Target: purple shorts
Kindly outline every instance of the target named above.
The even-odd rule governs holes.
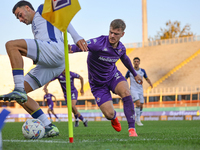
[[[53,103],[48,103],[48,105],[49,109],[53,110],[54,103],[52,102]]]
[[[71,100],[77,100],[78,96],[78,91],[77,90],[73,90],[72,92],[71,90]],[[66,95],[64,95],[66,104],[67,104],[67,99]]]
[[[111,95],[110,90],[114,93],[115,93],[115,88],[119,82],[123,81],[127,81],[121,73],[120,71],[117,71],[115,75],[111,80],[106,83],[101,85],[95,84],[94,83],[90,81],[90,84],[91,90],[98,106],[99,106],[104,103],[108,101],[112,100],[112,99]]]

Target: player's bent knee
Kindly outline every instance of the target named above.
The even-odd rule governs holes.
[[[8,53],[11,49],[12,50],[13,45],[13,41],[8,41],[9,42],[6,42],[5,46]]]
[[[105,117],[109,120],[113,119],[114,115],[114,112],[106,112],[108,113],[104,113]]]
[[[136,107],[140,107],[140,105],[136,104]]]
[[[130,91],[128,90],[126,90],[123,92],[124,96],[123,97],[131,96],[130,95]]]
[[[140,104],[140,100],[136,100],[135,103],[136,107],[140,107],[141,105]]]

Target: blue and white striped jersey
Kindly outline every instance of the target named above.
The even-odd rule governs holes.
[[[41,16],[43,8],[43,5],[40,5],[37,10],[34,16],[32,23],[32,31],[34,35],[34,39],[39,39],[39,40],[51,42],[51,41],[55,42],[59,42],[60,44],[61,40],[63,42],[62,32],[58,29],[55,27]]]
[[[139,93],[143,94],[143,86],[142,85],[137,83],[134,77],[130,71],[128,70],[125,76],[125,77],[127,80],[130,76],[130,90],[133,90]],[[146,80],[148,78],[146,73],[144,69],[140,68],[138,69],[140,70],[136,70],[134,69],[136,73],[142,77],[143,80],[143,76]]]

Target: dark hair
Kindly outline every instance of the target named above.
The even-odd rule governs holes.
[[[23,0],[20,1],[16,4],[15,5],[12,10],[13,14],[14,14],[15,11],[18,7],[27,6],[25,5],[29,6],[33,11],[34,9],[31,3],[27,1]]]
[[[125,30],[126,26],[125,22],[122,20],[120,19],[116,19],[111,22],[110,27],[113,27],[111,28],[116,29],[121,28],[123,32]]]
[[[133,61],[137,59],[140,61],[140,58],[139,57],[135,57],[133,60]]]

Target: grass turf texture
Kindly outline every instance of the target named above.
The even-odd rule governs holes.
[[[110,121],[103,121],[101,122],[89,122],[87,127],[83,126],[81,121],[79,127],[74,128],[74,143],[69,143],[67,122],[53,123],[60,129],[60,135],[56,137],[50,138],[45,138],[38,140],[28,140],[23,137],[21,129],[23,123],[6,123],[2,131],[3,141],[3,150],[10,150],[14,149],[25,150],[64,150],[68,149],[87,150],[130,150],[135,149],[144,150],[142,149],[154,150],[158,149],[165,150],[179,149],[184,150],[200,150],[200,121],[144,121],[144,126],[140,127],[136,126],[138,137],[129,137],[128,135],[127,122],[123,121],[121,122],[122,128],[122,132],[116,132],[110,124]]]

